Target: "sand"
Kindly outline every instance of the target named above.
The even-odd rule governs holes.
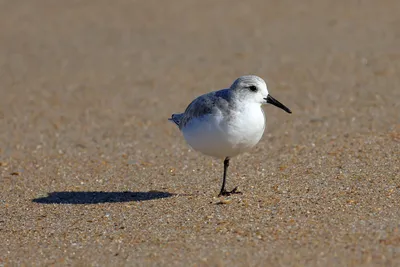
[[[187,0],[165,1],[90,0],[84,1],[17,0],[0,2],[0,266],[349,266],[400,266],[400,260],[400,53],[400,1],[199,1]],[[294,112],[290,115],[270,105],[264,108],[267,115],[267,129],[260,143],[251,152],[232,159],[226,189],[238,186],[244,194],[223,198],[217,197],[221,184],[223,162],[197,154],[187,146],[177,128],[166,120],[173,112],[181,112],[194,97],[212,90],[228,87],[235,78],[245,74],[256,74],[266,79],[271,94]]]

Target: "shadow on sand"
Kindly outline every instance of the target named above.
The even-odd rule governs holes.
[[[144,201],[163,198],[167,198],[173,196],[174,194],[167,192],[158,191],[140,192],[133,192],[128,191],[124,192],[54,192],[48,193],[47,197],[43,197],[37,198],[32,200],[32,202],[43,204],[89,204],[112,203],[124,202],[137,201]]]

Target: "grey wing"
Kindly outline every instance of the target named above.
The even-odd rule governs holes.
[[[181,128],[185,126],[189,120],[195,118],[203,116],[209,114],[213,113],[214,109],[220,109],[225,110],[229,103],[228,99],[229,95],[227,89],[213,92],[201,96],[192,101],[188,106],[182,116],[179,127]]]
[[[212,101],[209,99],[206,100],[203,96],[201,96],[192,101],[185,110],[185,113],[173,114],[172,115],[168,120],[173,122],[180,128],[178,129],[182,129],[190,119],[204,115],[210,113],[212,110]]]

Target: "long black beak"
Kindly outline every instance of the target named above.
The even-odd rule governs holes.
[[[268,95],[266,99],[265,97],[266,102],[282,109],[288,113],[292,113],[291,110],[277,100],[275,99],[270,95]]]

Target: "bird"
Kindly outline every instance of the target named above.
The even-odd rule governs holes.
[[[266,125],[266,116],[261,106],[268,103],[282,109],[288,113],[293,113],[290,109],[270,95],[265,81],[261,78],[255,75],[245,75],[236,79],[229,88],[213,91],[202,95],[194,99],[187,107],[183,113],[174,113],[168,120],[176,124],[181,132],[188,145],[196,151],[208,156],[222,160],[224,165],[222,181],[222,185],[218,196],[228,196],[232,194],[242,194],[236,187],[228,192],[225,187],[228,168],[232,158],[250,150],[259,142],[263,135]]]

